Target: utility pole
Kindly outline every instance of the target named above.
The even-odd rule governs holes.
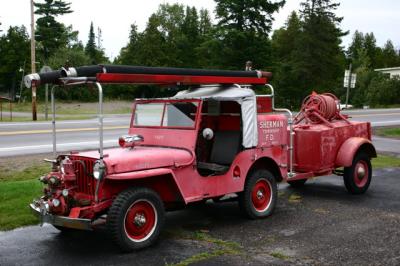
[[[36,73],[36,65],[35,46],[35,31],[34,10],[34,1],[30,0],[31,8],[31,73]],[[33,121],[37,121],[37,114],[36,93],[36,86],[33,82],[32,85],[32,117]]]

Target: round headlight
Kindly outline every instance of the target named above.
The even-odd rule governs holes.
[[[60,201],[57,199],[53,199],[52,202],[54,207],[58,207],[60,205]]]
[[[101,161],[97,161],[94,165],[93,170],[93,175],[96,180],[100,180],[101,179],[103,174],[104,174],[104,164],[101,163]]]
[[[93,173],[94,178],[97,180],[100,178],[100,171],[98,170],[94,170]]]
[[[62,194],[64,197],[67,197],[69,193],[70,192],[66,189],[63,189]]]

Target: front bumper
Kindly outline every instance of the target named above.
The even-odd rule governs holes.
[[[73,218],[62,216],[53,215],[47,212],[47,210],[42,206],[38,206],[31,202],[30,207],[31,211],[37,216],[38,216],[41,222],[41,224],[46,223],[47,223],[58,226],[76,229],[85,230],[93,230],[92,225],[92,221],[89,219]]]

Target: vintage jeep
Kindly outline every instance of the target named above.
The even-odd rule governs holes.
[[[289,109],[275,109],[273,87],[267,84],[271,91],[269,95],[255,95],[252,86],[268,83],[268,74],[260,71],[212,71],[163,68],[146,68],[123,66],[95,66],[91,74],[88,67],[64,69],[49,76],[31,75],[26,77],[27,85],[32,86],[45,82],[61,85],[93,83],[99,88],[100,96],[99,109],[100,151],[78,152],[55,156],[52,171],[39,179],[48,186],[44,189],[44,196],[30,204],[31,209],[45,222],[52,224],[61,231],[72,228],[90,230],[104,224],[112,238],[122,250],[129,251],[149,246],[157,240],[165,218],[165,211],[183,207],[189,204],[211,199],[216,201],[227,195],[236,195],[241,211],[251,219],[267,217],[274,211],[277,199],[277,182],[286,181],[293,186],[303,185],[308,178],[335,173],[343,176],[346,187],[351,193],[357,194],[365,192],[370,184],[372,173],[370,159],[377,155],[371,141],[370,123],[349,121],[339,112],[337,99],[331,94],[313,94],[305,100],[301,111],[294,119]],[[174,85],[190,86],[169,99],[139,99],[134,102],[131,122],[128,134],[119,138],[119,147],[102,150],[102,96],[101,83],[116,83]]]

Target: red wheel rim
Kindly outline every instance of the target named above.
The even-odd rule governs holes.
[[[256,211],[260,212],[264,212],[269,206],[272,200],[272,189],[270,183],[265,179],[262,179],[258,180],[253,188],[252,193],[252,202],[254,207]]]
[[[369,175],[369,171],[368,164],[364,161],[358,161],[356,165],[355,166],[353,176],[356,186],[361,188],[365,186],[368,181]]]
[[[126,213],[124,221],[124,227],[126,234],[132,241],[136,242],[140,242],[144,241],[150,237],[154,231],[157,223],[157,214],[154,205],[150,202],[146,200],[138,200],[131,205]]]

